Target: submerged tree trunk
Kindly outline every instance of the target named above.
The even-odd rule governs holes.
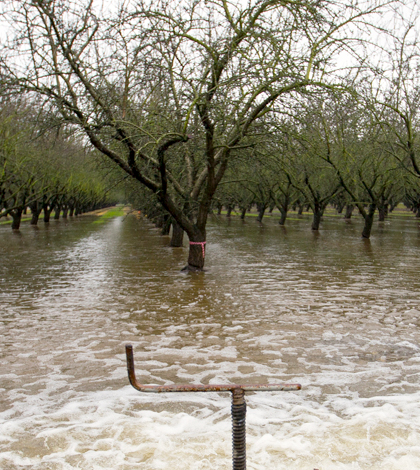
[[[354,206],[350,204],[349,203],[346,207],[346,210],[344,218],[347,219],[351,219],[354,208]]]
[[[266,208],[266,204],[260,203],[258,204],[257,205],[258,214],[257,219],[258,222],[262,222]]]
[[[39,201],[36,201],[32,203],[30,207],[31,211],[31,215],[32,215],[30,224],[33,225],[37,225],[39,218],[39,216],[42,210],[42,205],[37,202]]]
[[[233,206],[229,204],[228,206],[227,204],[227,212],[226,217],[231,217],[232,207]]]
[[[286,196],[282,204],[277,204],[277,208],[280,212],[280,216],[279,225],[283,225],[286,223],[287,213],[289,209],[289,198],[290,197]]]
[[[62,217],[63,219],[67,219],[68,213],[68,209],[69,209],[67,205],[64,205],[63,208],[63,212]]]
[[[21,217],[23,212],[23,208],[18,208],[14,210],[10,212],[10,213],[12,217],[12,230],[19,230],[21,221]]]
[[[54,220],[59,220],[61,211],[61,205],[57,205],[55,208],[55,211]]]
[[[241,208],[241,212],[240,219],[243,220],[245,219],[246,212],[247,208],[246,207],[242,207],[244,208]]]
[[[313,219],[311,229],[314,231],[318,231],[323,213],[322,207],[318,204],[317,203],[314,205],[313,214]]]
[[[381,222],[385,221],[385,219],[388,214],[387,206],[385,203],[384,205],[380,205],[378,208],[378,220]]]
[[[197,232],[194,236],[190,236],[189,246],[189,250],[188,265],[183,270],[195,271],[199,271],[203,270],[205,258],[205,254],[206,244],[205,237],[206,239],[205,233]]]
[[[47,206],[49,205],[45,205],[43,206],[44,216],[44,223],[49,223],[50,219],[50,215],[52,210],[52,207]]]
[[[36,226],[38,223],[40,212],[38,210],[30,212],[32,216],[31,219],[30,224]]]
[[[364,217],[365,222],[364,227],[362,233],[362,237],[368,239],[370,238],[372,226],[373,224],[374,215],[376,208],[376,204],[373,203],[369,205],[368,212],[365,212]]]
[[[286,207],[280,206],[279,209],[281,216],[280,215],[279,225],[284,226],[286,221],[288,211]]]
[[[280,213],[280,217],[279,224],[280,226],[284,226],[286,221],[288,212],[290,205],[290,197],[288,193],[287,193],[280,199],[276,199],[276,206]]]
[[[342,202],[340,202],[336,204],[336,210],[338,214],[342,214],[343,210],[344,210],[345,204]]]
[[[183,241],[184,231],[181,227],[176,221],[172,221],[172,235],[170,245],[172,247],[179,247],[183,246]]]

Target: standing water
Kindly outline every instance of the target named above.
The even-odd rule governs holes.
[[[377,227],[370,243],[360,239],[360,222],[345,224],[343,220],[326,220],[319,235],[310,232],[308,220],[289,221],[285,230],[269,219],[260,226],[253,221],[214,219],[209,223],[206,273],[182,274],[188,248],[173,249],[147,221],[130,216],[96,224],[96,218],[86,217],[69,221],[53,221],[46,227],[22,226],[20,233],[13,233],[9,226],[0,226],[0,353],[0,468],[7,470],[35,470],[230,469],[231,462],[230,393],[141,394],[128,385],[123,344],[133,343],[138,380],[148,384],[193,383],[264,383],[299,382],[303,388],[300,392],[247,393],[247,469],[320,469],[420,469],[420,297],[420,230],[415,220],[393,220]]]

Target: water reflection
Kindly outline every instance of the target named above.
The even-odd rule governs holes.
[[[96,225],[94,219],[82,218],[33,230],[28,224],[17,237],[8,227],[0,227],[3,262],[0,266],[2,342],[0,368],[2,395],[0,407],[2,432],[0,467],[16,470],[25,465],[31,468],[134,468],[227,468],[230,451],[229,397],[220,395],[140,396],[126,384],[123,343],[133,342],[139,377],[146,383],[194,382],[199,383],[298,381],[305,387],[299,394],[251,394],[248,398],[249,468],[377,468],[420,468],[419,442],[418,379],[420,374],[419,325],[419,235],[416,221],[396,220],[375,231],[371,241],[360,239],[360,221],[326,220],[318,236],[310,230],[310,219],[290,220],[285,228],[270,218],[262,224],[213,216],[208,230],[207,273],[182,273],[188,248],[173,249],[148,222],[127,216]]]

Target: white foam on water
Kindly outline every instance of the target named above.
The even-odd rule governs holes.
[[[26,411],[26,417],[1,421],[1,443],[7,442],[12,449],[0,454],[0,468],[63,469],[67,468],[102,469],[154,468],[228,468],[231,457],[230,401],[229,394],[193,394],[142,395],[127,387],[117,390],[81,394],[52,413],[41,413],[38,407]],[[419,407],[420,393],[410,395],[373,397],[366,399],[333,398],[327,404],[311,400],[310,393],[285,394],[274,392],[248,394],[247,441],[248,467],[254,469],[311,468],[376,469],[419,468],[420,458]],[[20,446],[19,438],[24,438],[25,446]],[[157,411],[161,407],[166,410]]]

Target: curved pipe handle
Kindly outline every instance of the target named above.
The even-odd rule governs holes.
[[[183,384],[177,385],[173,384],[169,385],[144,385],[139,383],[136,378],[135,371],[133,351],[133,348],[131,344],[126,344],[125,349],[126,349],[127,367],[128,375],[130,383],[136,390],[144,392],[158,393],[163,392],[195,392],[199,391],[204,392],[219,392],[228,391],[233,393],[235,390],[240,389],[244,391],[296,391],[301,389],[301,384],[258,384],[252,385],[230,384],[210,384],[206,385],[200,384]]]
[[[127,369],[129,381],[132,386],[137,389],[142,386],[138,383],[135,374],[134,358],[133,353],[133,347],[130,343],[125,345],[127,364]]]

